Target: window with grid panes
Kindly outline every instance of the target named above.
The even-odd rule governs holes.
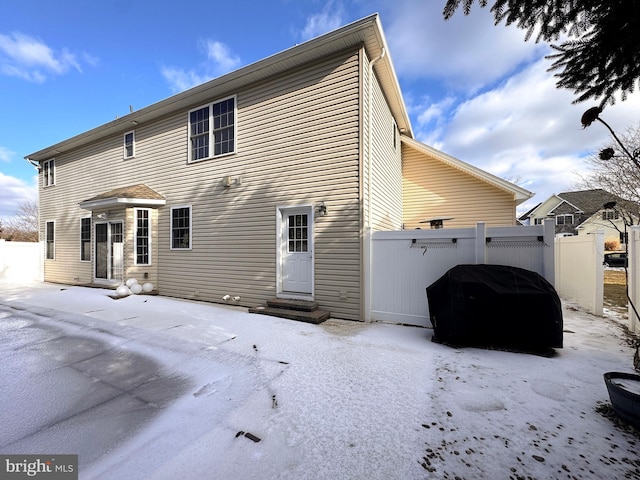
[[[80,238],[81,245],[81,261],[87,261],[91,260],[91,218],[81,218],[81,240]]]
[[[200,107],[189,112],[189,133],[190,149],[189,156],[191,162],[223,155],[235,152],[236,136],[235,128],[236,118],[236,98],[235,96]]]
[[[191,208],[188,206],[184,207],[173,207],[171,211],[171,249],[190,249],[191,245],[190,241],[191,235]]]
[[[136,251],[135,264],[138,265],[146,265],[150,263],[150,250],[149,252],[150,240],[149,215],[150,211],[147,209],[136,209],[136,221],[135,244]]]
[[[308,215],[304,214],[298,214],[296,215],[289,215],[289,231],[288,248],[289,252],[308,252]]]

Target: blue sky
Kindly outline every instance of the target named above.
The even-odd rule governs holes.
[[[37,198],[35,171],[22,157],[128,113],[130,106],[138,110],[187,88],[279,52],[304,41],[371,14],[379,12],[417,139],[503,178],[510,179],[537,194],[521,208],[529,207],[555,193],[573,189],[578,176],[586,173],[582,157],[598,149],[609,139],[606,130],[598,124],[582,131],[579,117],[596,102],[571,106],[572,92],[556,89],[552,75],[547,73],[549,46],[524,41],[523,31],[495,25],[489,11],[475,6],[470,17],[458,12],[451,21],[444,21],[441,14],[445,0],[356,0],[302,1],[286,0],[182,3],[174,0],[107,0],[95,2],[84,0],[11,0],[0,7],[0,220],[12,217],[20,201]],[[640,95],[605,110],[604,117],[619,132],[640,122]]]

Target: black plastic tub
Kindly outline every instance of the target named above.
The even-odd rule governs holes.
[[[604,379],[613,409],[619,417],[629,424],[640,429],[640,375],[618,372],[608,372],[604,374]]]

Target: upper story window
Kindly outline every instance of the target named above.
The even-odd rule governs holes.
[[[613,210],[604,210],[602,213],[602,219],[605,220],[614,220],[619,218],[619,215],[617,211]]]
[[[196,161],[228,154],[235,153],[236,135],[236,97],[235,96],[189,111],[189,161]]]
[[[573,214],[559,214],[561,215],[556,215],[556,225],[569,225],[573,224],[574,220],[574,218]]]
[[[171,209],[171,249],[191,249],[191,206],[178,206]]]
[[[135,131],[131,131],[124,134],[123,155],[125,159],[135,157]]]
[[[43,187],[51,186],[55,184],[55,161],[56,160],[53,159],[42,162],[42,173],[43,179],[42,183]]]
[[[534,225],[542,225],[544,220],[544,218],[535,218],[534,221]]]

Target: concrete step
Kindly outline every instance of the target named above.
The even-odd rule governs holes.
[[[330,316],[330,312],[318,309],[310,311],[302,310],[296,310],[288,308],[281,308],[269,306],[260,306],[256,307],[249,308],[249,313],[253,313],[267,315],[315,324],[319,324],[327,320]]]
[[[268,307],[311,312],[319,307],[318,302],[312,301],[290,299],[273,298],[266,301]]]

